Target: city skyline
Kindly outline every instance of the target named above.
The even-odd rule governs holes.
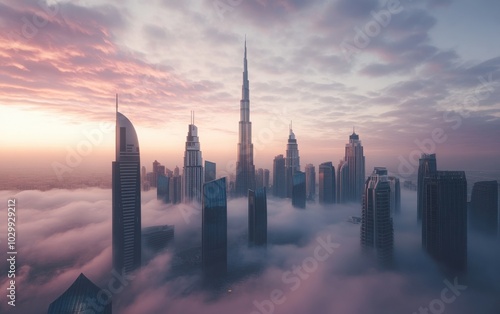
[[[215,313],[290,314],[316,313],[375,314],[439,312],[488,314],[500,311],[500,249],[500,201],[500,44],[492,39],[500,25],[500,2],[480,0],[472,6],[465,0],[236,0],[154,0],[149,2],[98,0],[28,0],[21,2],[0,0],[0,127],[2,150],[0,196],[7,204],[8,218],[0,226],[0,241],[7,239],[6,257],[0,263],[0,285],[7,293],[0,304],[0,312],[83,311],[127,314],[144,313]]]
[[[294,130],[300,137],[303,163],[319,164],[325,160],[341,160],[345,136],[354,125],[363,139],[368,168],[384,164],[391,173],[400,169],[415,173],[415,163],[408,170],[404,161],[414,158],[413,151],[425,152],[432,146],[448,169],[482,170],[498,168],[495,158],[500,152],[498,147],[476,139],[491,136],[498,139],[499,60],[490,51],[495,51],[496,42],[483,40],[483,36],[466,37],[480,44],[480,50],[453,36],[456,44],[451,46],[446,31],[450,32],[450,15],[465,11],[472,16],[482,14],[479,23],[494,23],[481,5],[470,7],[462,1],[448,2],[436,7],[430,2],[400,4],[402,8],[369,44],[347,60],[341,48],[344,39],[352,43],[357,28],[361,29],[374,18],[369,13],[388,9],[381,4],[352,4],[342,1],[300,3],[295,7],[275,5],[261,17],[258,13],[264,9],[257,3],[243,2],[221,18],[213,6],[203,4],[174,7],[167,4],[134,10],[133,17],[125,17],[118,7],[111,5],[106,9],[91,0],[87,5],[57,2],[57,12],[46,26],[36,29],[36,36],[22,38],[23,18],[46,12],[36,3],[6,5],[1,17],[11,27],[5,32],[14,39],[2,45],[4,64],[14,64],[1,69],[4,75],[16,77],[15,85],[19,92],[3,87],[0,102],[1,130],[9,150],[4,157],[7,162],[21,161],[55,176],[52,163],[65,163],[69,148],[75,150],[86,134],[113,122],[111,96],[120,92],[123,112],[134,121],[142,143],[144,165],[157,158],[169,167],[182,164],[183,136],[190,109],[199,111],[197,124],[205,139],[204,155],[219,165],[219,171],[236,172],[234,146],[237,141],[238,106],[241,77],[241,48],[245,33],[252,53],[252,107],[255,166],[270,169],[277,148],[287,137],[287,121],[294,120]],[[108,129],[100,141],[78,166],[62,174],[62,180],[90,168],[108,172],[106,161],[112,153],[113,137]],[[321,19],[306,24],[305,32],[290,30],[289,43],[278,31],[280,23],[291,26],[296,24],[285,16],[294,10],[307,12],[302,19],[310,18],[320,10],[335,17],[342,27],[320,28],[331,24]],[[190,28],[185,30],[189,36],[181,36],[176,31],[183,20],[199,11],[206,12],[196,24],[204,31],[199,34]],[[39,61],[51,65],[52,70],[35,66],[28,57],[34,51],[44,50],[57,56],[59,48],[69,53],[58,62],[49,55],[39,55]],[[80,57],[92,61],[89,66],[103,69],[107,75],[89,69],[81,77],[65,68],[83,69],[69,44],[81,50]],[[134,18],[144,36],[125,43],[127,30],[124,24]],[[53,86],[30,85],[26,80],[27,75],[33,79],[49,76],[53,78]],[[66,31],[83,18],[93,21],[71,37]],[[160,23],[153,8],[172,13],[177,19]],[[39,134],[52,140],[43,144],[33,140],[32,128],[39,128]],[[179,54],[182,46],[184,52],[198,46],[199,57],[189,53]],[[402,34],[419,38],[413,44],[400,38]],[[87,49],[74,40],[85,40],[92,49]],[[39,155],[37,162],[28,162],[28,155]],[[245,28],[234,22],[241,17],[245,19]],[[421,57],[411,54],[412,48],[423,53]],[[119,76],[127,77],[130,83],[120,83]],[[273,49],[269,48],[268,41],[277,41]],[[165,140],[170,144],[162,147],[156,144]],[[309,46],[314,43],[319,47],[313,52]],[[257,20],[270,27],[263,30]],[[90,80],[100,84],[86,87]],[[379,63],[373,62],[372,57],[381,58]],[[45,46],[47,41],[55,43],[52,47]],[[131,69],[126,76],[123,66]],[[1,167],[5,173],[13,168]],[[426,22],[413,24],[415,19]],[[160,35],[155,42],[153,34]],[[146,52],[143,47],[153,47]]]

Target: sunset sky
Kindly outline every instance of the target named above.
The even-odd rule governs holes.
[[[219,175],[234,171],[242,80],[244,39],[246,34],[248,50],[251,116],[256,168],[272,168],[273,156],[285,153],[289,122],[293,120],[293,128],[298,141],[302,167],[307,163],[338,162],[354,125],[364,145],[368,172],[375,166],[385,166],[394,171],[401,171],[401,162],[422,151],[415,141],[434,146],[438,156],[438,167],[444,170],[499,170],[500,142],[500,2],[493,0],[423,0],[360,1],[344,0],[269,0],[141,1],[47,1],[0,1],[0,118],[1,170],[51,170],[54,162],[65,164],[69,150],[77,150],[86,140],[85,134],[103,134],[77,167],[110,172],[114,153],[115,93],[119,94],[121,112],[131,120],[138,132],[142,162],[150,170],[154,158],[170,168],[181,165],[191,109],[195,111],[203,158],[217,163]],[[433,129],[439,140],[431,140]]]

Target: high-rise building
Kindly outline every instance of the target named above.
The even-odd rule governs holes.
[[[166,248],[170,242],[174,239],[174,233],[175,229],[173,225],[160,225],[156,226],[145,227],[142,231],[143,249],[148,249],[154,252],[158,252]]]
[[[348,202],[349,195],[348,193],[349,189],[348,191],[349,183],[348,185],[349,177],[349,167],[347,161],[344,160],[340,160],[340,161],[337,168],[337,182],[336,186],[337,200],[338,203],[344,203]]]
[[[248,199],[248,220],[249,244],[257,246],[267,246],[267,207],[266,188],[264,187],[254,190],[249,190]]]
[[[169,184],[170,178],[164,175],[158,173],[157,190],[157,200],[161,200],[165,203],[169,203],[170,202],[169,195]]]
[[[204,177],[205,182],[207,182],[212,181],[216,179],[216,163],[208,161],[205,160],[205,179]]]
[[[116,132],[116,160],[112,164],[112,246],[113,266],[116,271],[127,274],[140,267],[141,263],[141,193],[140,170],[140,157],[139,146],[136,132],[132,124],[124,115],[117,111]]]
[[[300,171],[296,171],[293,176],[292,189],[292,206],[299,208],[305,208],[306,206],[306,179],[305,172]]]
[[[336,202],[335,173],[335,169],[332,162],[326,162],[319,165],[319,203],[324,204],[332,204]]]
[[[269,169],[264,169],[264,187],[268,189],[270,186],[270,173]]]
[[[391,198],[390,202],[391,208],[391,215],[394,216],[395,214],[399,214],[401,210],[401,193],[400,182],[399,178],[392,176],[388,176],[388,180],[390,185],[391,193]]]
[[[227,208],[226,185],[226,178],[219,179],[205,183],[203,187],[202,218],[202,265],[204,273],[207,275],[225,274],[227,267]]]
[[[277,197],[284,198],[286,197],[286,184],[285,159],[283,155],[278,155],[274,158],[273,165],[273,195]]]
[[[373,172],[366,182],[362,205],[361,234],[361,245],[366,252],[371,249],[375,249],[376,259],[379,265],[383,267],[391,267],[393,260],[393,248],[394,242],[393,221],[390,208],[391,194],[390,185],[388,180],[386,168],[380,167],[375,167]]]
[[[285,167],[285,178],[286,182],[287,192],[286,197],[291,198],[292,197],[293,179],[295,173],[300,170],[300,160],[298,146],[296,138],[290,125],[289,135],[286,152]]]
[[[306,182],[306,195],[308,200],[315,200],[316,188],[316,183],[315,168],[312,164],[308,164],[305,166]]]
[[[264,187],[264,170],[261,168],[259,168],[256,172],[256,174],[255,178],[256,184],[255,185],[256,189]]]
[[[343,179],[346,170],[347,174],[347,180],[343,182],[345,180],[340,180],[342,185],[339,187],[341,196],[340,198],[341,202],[361,202],[364,188],[365,178],[365,158],[363,154],[363,147],[358,135],[353,131],[349,138],[349,142],[345,148],[345,155],[344,160],[347,165],[347,169],[341,169],[345,165],[339,166],[339,176]]]
[[[188,132],[185,147],[184,162],[182,182],[182,202],[201,202],[202,189],[202,185],[204,181],[203,174],[202,152],[200,150],[200,145],[197,128],[194,124],[194,114],[192,114],[191,122],[188,127]]]
[[[153,177],[151,182],[151,186],[153,187],[157,187],[157,180],[158,168],[160,165],[160,164],[156,159],[153,163],[153,169],[152,174],[153,172]]]
[[[423,193],[424,185],[424,178],[428,176],[433,173],[437,172],[437,167],[436,154],[422,154],[419,160],[418,176],[417,181],[417,220],[420,222],[422,219],[422,214],[424,203]]]
[[[498,181],[481,181],[475,183],[472,190],[470,206],[470,224],[471,228],[487,236],[498,236]]]
[[[174,170],[173,176],[170,178],[169,183],[169,199],[172,204],[177,204],[181,202],[182,198],[182,178],[179,174],[180,170],[178,166],[176,166]]]
[[[108,297],[107,294],[91,281],[90,281],[82,272],[69,288],[60,296],[49,305],[48,314],[56,314],[67,313],[71,314],[76,313],[85,313],[108,314],[112,314],[112,306],[111,297]],[[98,299],[101,294],[103,296]]]
[[[255,167],[253,161],[253,155],[252,132],[250,118],[250,107],[249,84],[248,75],[247,54],[246,41],[245,39],[244,58],[244,65],[242,91],[242,98],[240,102],[240,111],[239,134],[238,152],[236,168],[236,172],[235,193],[237,197],[247,196],[248,189],[255,189]]]
[[[422,245],[425,251],[438,262],[445,266],[450,270],[458,272],[465,272],[467,267],[467,185],[465,173],[462,171],[437,171],[423,178],[423,200],[422,223]]]

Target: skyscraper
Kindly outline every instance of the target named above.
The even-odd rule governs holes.
[[[182,196],[182,184],[181,179],[183,178],[179,175],[180,169],[179,171],[179,167],[176,166],[172,177],[169,178],[169,199],[172,204],[177,204],[181,202]]]
[[[326,162],[319,165],[319,203],[324,204],[332,204],[336,202],[335,173],[335,169],[332,162]]]
[[[255,167],[253,161],[253,155],[252,132],[250,118],[250,105],[249,86],[247,60],[247,54],[246,41],[245,39],[244,58],[243,85],[242,86],[242,98],[240,102],[240,111],[239,134],[238,152],[236,168],[236,176],[235,193],[237,197],[247,196],[248,189],[255,189]]]
[[[301,208],[305,208],[306,206],[306,179],[305,172],[300,171],[296,171],[293,176],[292,187],[292,204],[294,207]]]
[[[401,209],[401,195],[400,182],[399,178],[392,176],[388,176],[388,180],[390,185],[391,193],[391,198],[390,202],[391,208],[391,215],[398,214],[400,213]]]
[[[467,265],[467,183],[464,171],[437,171],[424,178],[423,185],[422,237],[422,245],[424,249],[429,255],[452,271],[461,272],[466,271]]]
[[[345,148],[345,155],[344,160],[347,165],[347,169],[339,168],[339,174],[343,179],[344,171],[347,171],[347,181],[340,186],[341,202],[360,202],[362,198],[365,180],[365,158],[363,154],[363,147],[358,135],[353,131],[349,138],[349,142]]]
[[[260,188],[255,191],[249,189],[248,200],[248,220],[249,244],[257,246],[267,246],[267,208],[266,187]]]
[[[337,183],[336,187],[337,197],[337,202],[340,203],[345,203],[347,202],[349,197],[348,191],[349,183],[348,185],[349,177],[349,167],[347,161],[341,159],[337,168]]]
[[[259,168],[256,172],[255,180],[256,184],[255,185],[256,189],[264,187],[264,170],[261,168]]]
[[[48,310],[48,314],[56,314],[67,313],[71,314],[76,313],[85,313],[108,314],[112,314],[112,305],[111,298],[107,296],[107,294],[91,281],[82,273],[81,273],[73,283],[64,293],[51,303]],[[97,298],[102,295],[100,299]]]
[[[112,244],[113,266],[116,271],[127,274],[141,266],[141,202],[140,157],[139,146],[136,132],[131,122],[122,114],[116,111],[116,160],[112,164]],[[118,96],[116,105],[118,109]]]
[[[388,180],[386,168],[380,167],[375,167],[373,172],[366,182],[362,205],[361,236],[361,245],[366,250],[373,248],[376,254],[376,259],[380,266],[387,267],[391,266],[393,259],[393,246],[394,242],[393,225],[393,221],[391,216],[390,203],[390,185]]]
[[[264,180],[264,186],[265,188],[269,188],[270,186],[270,173],[269,169],[264,169],[264,177],[263,182]]]
[[[285,159],[283,155],[278,155],[274,158],[273,165],[273,195],[277,197],[284,198],[286,197],[286,180],[285,163]]]
[[[423,195],[424,183],[424,178],[437,171],[436,154],[422,154],[419,160],[418,176],[417,181],[417,220],[420,222],[422,219],[422,214],[424,203]]]
[[[204,182],[207,182],[212,181],[216,179],[216,163],[208,161],[205,160],[205,169]]]
[[[165,203],[169,203],[170,202],[169,197],[169,188],[170,178],[164,175],[160,174],[158,174],[157,187],[157,200],[161,200]]]
[[[210,275],[225,274],[227,267],[227,209],[226,186],[226,178],[219,179],[205,183],[203,187],[202,218],[202,266],[205,274]]]
[[[287,192],[286,196],[291,199],[292,195],[293,179],[295,172],[300,171],[300,160],[298,146],[297,141],[294,134],[291,126],[290,125],[289,135],[286,152],[285,167],[285,176]]]
[[[306,182],[306,195],[308,200],[315,200],[316,189],[315,188],[316,179],[315,174],[315,168],[312,164],[308,164],[305,166]]]
[[[472,228],[481,233],[488,236],[498,236],[498,181],[483,181],[475,183],[472,190],[470,206],[470,224]]]
[[[183,202],[193,202],[191,201],[201,202],[201,197],[202,185],[204,181],[203,177],[204,173],[203,174],[202,154],[200,150],[200,144],[198,136],[198,130],[194,123],[194,113],[192,113],[191,122],[188,127],[188,133],[185,146],[184,163],[182,182],[182,192]]]

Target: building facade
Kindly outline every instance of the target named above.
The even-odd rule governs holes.
[[[184,158],[184,163],[182,181],[182,202],[197,202],[201,203],[202,187],[204,180],[204,176],[202,158],[202,153],[200,149],[200,144],[198,134],[198,130],[193,121],[188,127],[188,134],[186,140]]]
[[[424,187],[424,178],[432,174],[437,172],[437,167],[436,154],[422,154],[419,160],[418,174],[417,183],[417,220],[420,222],[422,219],[422,215],[424,203],[424,195],[423,191]]]
[[[267,205],[266,188],[259,188],[254,191],[249,189],[248,202],[248,223],[249,245],[252,246],[267,246]]]
[[[117,111],[116,132],[116,160],[112,164],[112,245],[113,267],[117,272],[128,274],[140,267],[141,263],[141,191],[140,158],[139,146],[136,132],[131,122],[122,114]]]
[[[285,167],[286,196],[290,198],[292,197],[293,179],[296,172],[300,170],[300,159],[299,155],[298,144],[294,133],[291,127],[290,127],[288,140],[286,152]]]
[[[378,264],[382,267],[388,267],[392,266],[393,260],[394,233],[393,228],[393,220],[391,216],[391,193],[390,186],[387,175],[387,169],[382,167],[375,167],[373,172],[366,182],[362,205],[361,230],[361,242],[362,248],[366,251],[375,250],[375,256]]]
[[[335,169],[332,162],[326,162],[319,165],[319,204],[332,204],[336,202],[336,182]]]
[[[278,155],[274,158],[273,165],[273,195],[280,198],[286,198],[286,178],[285,163],[285,159],[283,155]]]
[[[467,185],[465,173],[462,171],[437,171],[425,177],[423,181],[423,201],[422,224],[422,245],[425,251],[438,262],[450,270],[458,272],[465,272],[467,268]]]
[[[206,275],[210,275],[225,274],[227,270],[227,208],[226,185],[226,178],[219,179],[205,183],[203,187],[202,218],[202,264],[203,270]]]

